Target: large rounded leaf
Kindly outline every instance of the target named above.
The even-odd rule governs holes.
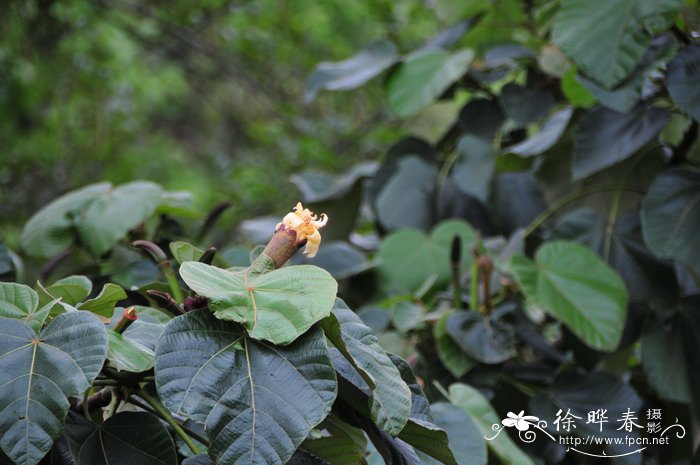
[[[154,415],[144,412],[122,412],[110,417],[102,424],[95,424],[80,415],[71,413],[67,422],[65,434],[76,465],[103,465],[126,464],[151,465],[177,465],[177,455],[173,440],[163,423]]]
[[[700,169],[688,167],[680,167],[663,172],[652,184],[643,202],[642,211],[642,229],[645,242],[658,257],[676,259],[700,271],[700,255],[700,209]]]
[[[534,261],[518,254],[512,258],[511,267],[521,289],[529,300],[565,324],[589,346],[601,351],[614,351],[620,342],[625,321],[628,297],[624,283],[618,274],[588,248],[570,242],[556,241],[545,245],[538,250]]]
[[[215,312],[217,318],[235,321],[244,324],[253,338],[270,341],[276,344],[289,344],[306,331],[315,323],[329,315],[334,302],[337,290],[337,283],[328,272],[318,267],[307,265],[290,266],[257,275],[252,267],[242,272],[232,272],[198,262],[185,262],[180,269],[180,274],[188,286],[199,294],[210,299],[209,308]]]
[[[627,77],[634,69],[639,62],[650,40],[650,36],[646,32],[640,19],[635,13],[636,0],[570,0],[563,3],[554,24],[552,36],[553,42],[558,46],[589,76],[597,80],[610,89]]]
[[[411,393],[407,384],[402,380],[400,372],[379,344],[379,340],[354,312],[350,310],[342,300],[338,299],[330,316],[321,323],[327,336],[357,371],[372,391],[369,399],[372,418],[379,427],[391,434],[396,435],[401,431],[410,417]]]
[[[474,56],[474,52],[468,48],[451,53],[441,49],[418,50],[410,56],[390,77],[387,83],[387,93],[389,104],[396,115],[403,117],[410,116],[418,112],[437,98],[455,81],[465,73]]]
[[[63,196],[51,203],[35,214],[25,226],[22,236],[22,247],[31,255],[46,257],[58,254],[76,241],[76,232],[81,245],[95,255],[101,255],[109,250],[133,228],[152,215],[163,200],[163,191],[157,184],[143,181],[135,181],[115,188],[109,183],[102,183],[91,185]]]
[[[152,215],[161,202],[163,191],[157,184],[143,181],[135,181],[110,189],[90,202],[78,218],[76,224],[81,242],[89,251],[98,256],[108,251],[133,228],[137,226]]]
[[[639,211],[626,212],[618,217],[612,227],[608,226],[608,219],[596,211],[586,208],[581,208],[568,213],[558,220],[553,232],[556,238],[576,241],[589,247],[597,253],[619,273],[625,281],[631,300],[638,301],[654,300],[668,303],[677,297],[677,287],[675,273],[672,266],[658,259],[641,242]]]
[[[426,230],[433,224],[434,216],[434,194],[438,171],[435,165],[415,155],[410,155],[397,162],[398,168],[378,193],[375,206],[379,222],[387,229],[391,230],[408,227]]]
[[[82,395],[90,386],[102,367],[107,352],[107,339],[104,327],[96,316],[86,312],[77,311],[56,316],[38,335],[26,324],[15,319],[0,318],[0,433],[0,446],[15,463],[25,465],[34,465],[47,453],[56,437],[60,434],[69,405],[67,397]]]
[[[688,47],[680,52],[672,62],[668,65],[667,80],[667,86],[669,93],[676,104],[680,108],[691,116],[697,121],[700,121],[700,87],[698,83],[700,80],[700,45],[696,44]]]
[[[286,463],[314,426],[321,422],[329,412],[336,395],[336,378],[326,347],[325,338],[320,330],[311,330],[289,346],[277,347],[250,339],[237,324],[217,319],[207,310],[198,310],[172,320],[166,327],[156,347],[156,383],[160,397],[168,408],[175,413],[205,424],[211,444],[209,451],[220,465],[242,464],[279,465]]]
[[[111,183],[100,183],[85,187],[62,196],[50,203],[33,215],[25,225],[21,239],[23,249],[32,256],[49,257],[58,254],[71,245],[74,240],[74,217],[85,209],[87,205],[100,195],[104,195],[111,187]]]
[[[378,254],[379,263],[378,268],[381,280],[387,292],[408,293],[415,293],[425,286],[437,286],[444,285],[450,278],[449,254],[452,241],[455,236],[460,237],[462,244],[462,250],[467,251],[471,249],[475,235],[474,231],[466,222],[459,220],[450,220],[441,223],[434,229],[429,238],[421,232],[413,230],[402,230],[387,236],[381,244]],[[472,254],[463,252],[460,268],[465,270],[471,261]]]

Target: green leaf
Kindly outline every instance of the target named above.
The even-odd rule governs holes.
[[[503,323],[497,318],[490,318],[474,312],[459,311],[452,314],[449,318],[446,325],[447,332],[455,343],[470,357],[485,364],[496,364],[504,362],[516,355],[514,339],[514,333],[512,327]]]
[[[470,386],[460,383],[456,383],[449,386],[450,402],[467,412],[477,425],[482,436],[493,436],[492,424],[501,424],[501,420],[487,399],[478,391]],[[533,461],[505,434],[500,434],[494,439],[485,443],[494,455],[500,459],[502,463],[509,465],[534,465]]]
[[[700,245],[698,231],[700,231],[700,169],[689,167],[677,167],[664,172],[657,177],[649,189],[643,201],[641,216],[644,241],[653,253],[662,258],[674,259],[686,264],[696,270],[700,270]]]
[[[627,114],[621,114],[603,107],[596,107],[581,118],[580,125],[575,136],[576,143],[572,169],[572,179],[577,180],[585,178],[603,169],[619,162],[631,156],[654,138],[670,120],[670,114],[667,109],[646,106],[646,104],[640,104]]]
[[[13,283],[0,283],[0,317],[13,318],[27,322],[35,332],[39,332],[42,325],[48,316],[50,310],[55,301],[51,301],[37,310],[38,304],[38,297],[36,292],[29,287],[24,285]]]
[[[516,123],[523,126],[537,121],[547,115],[555,102],[553,94],[541,83],[533,83],[525,87],[519,85],[511,82],[502,88],[500,98],[507,115]]]
[[[129,338],[127,334],[121,334],[111,329],[107,329],[108,341],[108,351],[107,358],[112,366],[118,371],[141,372],[148,370],[154,366],[155,356],[154,352],[146,347]]]
[[[390,359],[399,370],[402,378],[410,388],[411,394],[411,416],[399,435],[398,438],[416,449],[446,465],[459,465],[450,448],[448,434],[434,423],[430,404],[422,388],[418,383],[413,371],[407,362],[393,354],[389,354]]]
[[[630,74],[639,62],[650,40],[650,36],[645,31],[642,23],[635,13],[636,0],[570,0],[563,3],[555,21],[551,40],[565,53],[590,77],[595,79],[607,88],[611,88],[618,84]]]
[[[460,220],[448,220],[437,225],[428,238],[422,232],[411,230],[403,230],[388,235],[381,244],[377,256],[379,260],[378,271],[383,288],[388,293],[415,293],[424,286],[432,282],[435,287],[445,285],[450,279],[449,253],[453,237],[458,235],[462,242],[462,250],[470,250],[474,241],[475,233],[468,223]],[[472,259],[471,254],[463,252],[459,269],[466,270]]]
[[[107,352],[107,338],[104,327],[97,317],[87,312],[73,312],[58,315],[37,335],[25,322],[0,317],[0,445],[4,451],[16,464],[36,465],[49,450],[55,438],[60,434],[69,405],[68,397],[81,396],[90,386],[102,367]]]
[[[410,227],[426,230],[433,224],[434,216],[434,190],[438,172],[436,166],[427,162],[418,156],[410,155],[398,161],[398,170],[389,179],[379,192],[376,201],[376,209],[379,222],[387,229],[391,230]]]
[[[700,86],[697,85],[700,78],[700,45],[695,44],[687,47],[681,51],[669,65],[666,77],[666,84],[670,95],[674,102],[678,107],[697,121],[700,121]]]
[[[638,65],[629,77],[613,89],[607,89],[582,76],[577,76],[577,81],[593,94],[601,105],[621,113],[629,113],[643,97],[647,97],[659,89],[655,81],[659,69],[665,67],[666,63],[677,54],[677,43],[670,32],[653,39]]]
[[[430,409],[435,425],[445,431],[449,440],[450,455],[454,455],[453,459],[457,465],[485,465],[487,461],[487,453],[486,442],[481,431],[474,421],[466,411],[455,407],[451,404],[446,402],[438,402],[431,405]],[[427,457],[419,450],[418,454],[421,459],[421,463],[425,465],[437,465],[441,463],[449,463],[437,457],[433,458]],[[433,444],[435,440],[429,439]],[[418,449],[421,447],[413,446]]]
[[[365,465],[364,457],[367,446],[367,441],[364,432],[360,429],[350,425],[344,422],[331,413],[318,427],[323,430],[325,434],[320,437],[305,440],[302,444],[302,449],[310,452],[316,456],[322,458],[332,465]]]
[[[563,414],[570,410],[571,414],[583,419],[576,421],[577,428],[571,428],[570,434],[585,438],[590,435],[611,437],[611,444],[605,447],[607,455],[626,454],[635,449],[624,443],[624,438],[629,437],[630,433],[619,427],[615,420],[620,420],[628,409],[641,415],[641,400],[632,387],[612,374],[598,371],[585,374],[571,370],[564,371],[557,376],[549,389],[534,396],[530,401],[531,413],[543,419],[555,419],[560,408]],[[586,422],[588,412],[603,408],[610,423],[603,425]],[[546,427],[551,434],[557,434],[556,425],[550,421]],[[630,465],[635,464],[639,465],[642,461],[633,457],[633,460],[621,462]]]
[[[38,281],[36,287],[39,298],[39,305],[43,307],[51,303],[49,316],[54,316],[67,311],[71,311],[75,309],[76,305],[86,299],[92,290],[92,283],[86,276],[70,276],[57,281],[50,286],[44,287]]]
[[[45,288],[52,298],[43,300],[40,295],[40,306],[55,298],[60,298],[62,302],[74,306],[83,301],[88,297],[92,290],[92,283],[89,278],[82,276],[70,276],[55,282],[51,285]]]
[[[93,255],[98,256],[102,255],[108,251],[131,230],[152,215],[161,202],[162,190],[157,184],[144,181],[135,181],[110,189],[90,202],[77,218],[76,225],[81,242]]]
[[[95,298],[86,301],[76,306],[81,310],[86,310],[105,318],[111,318],[116,304],[119,301],[127,298],[127,294],[121,287],[111,283],[106,283],[101,291]]]
[[[539,214],[546,210],[547,206],[539,181],[531,171],[524,172],[500,172],[494,177],[492,208],[496,221],[502,232],[507,235],[513,234],[517,229],[527,227]]]
[[[308,102],[312,101],[320,90],[324,89],[333,90],[345,90],[357,88],[394,64],[399,58],[394,44],[384,39],[373,43],[368,47],[347,60],[336,62],[323,62],[317,65],[307,82],[307,88],[304,99]]]
[[[562,136],[571,118],[573,111],[570,106],[553,114],[542,126],[539,132],[524,141],[514,145],[504,148],[503,151],[509,153],[514,153],[518,155],[527,157],[537,155],[550,149]]]
[[[424,311],[420,306],[413,302],[402,300],[393,305],[390,310],[390,316],[393,326],[398,330],[404,333],[423,326]]]
[[[321,325],[327,336],[357,371],[370,388],[371,392],[369,401],[372,418],[381,429],[393,435],[399,434],[410,417],[411,393],[396,367],[380,345],[378,339],[356,314],[349,309],[342,300],[337,299],[331,315],[322,321]]]
[[[677,297],[678,288],[673,267],[657,258],[642,244],[639,212],[635,210],[620,214],[611,228],[608,224],[608,219],[596,211],[584,208],[569,212],[558,220],[553,231],[554,238],[573,240],[588,246],[613,267],[625,281],[632,301],[645,301],[652,300],[668,304]]]
[[[641,361],[649,383],[661,398],[672,402],[691,403],[690,385],[686,371],[686,357],[684,352],[682,328],[682,320],[674,318],[670,326],[666,327],[659,322],[648,326],[643,333],[640,342]]]
[[[341,280],[354,276],[367,270],[373,267],[373,265],[362,252],[352,245],[343,241],[325,242],[324,238],[323,246],[319,248],[316,255],[312,258],[302,254],[296,254],[290,261],[291,264],[312,264],[326,270],[337,280]]]
[[[56,255],[74,243],[74,237],[75,217],[83,213],[85,209],[97,196],[105,194],[111,187],[111,183],[100,183],[90,185],[62,196],[47,205],[33,215],[25,225],[21,239],[23,249],[31,256],[42,257],[50,257]]]
[[[459,378],[468,372],[475,366],[476,362],[466,355],[447,332],[447,321],[454,311],[450,311],[441,316],[433,328],[433,334],[436,344],[437,354],[440,360],[445,367],[455,378]]]
[[[323,269],[309,265],[289,266],[262,274],[255,274],[254,265],[242,272],[233,272],[196,262],[185,262],[180,269],[180,274],[189,287],[199,294],[210,299],[209,308],[214,311],[217,318],[235,321],[244,324],[253,339],[267,340],[276,344],[289,344],[306,331],[315,323],[329,315],[334,302],[337,290],[337,282]]]
[[[320,330],[310,330],[287,347],[277,347],[248,338],[239,325],[215,318],[208,310],[197,310],[173,319],[166,327],[156,347],[156,383],[161,400],[172,412],[205,424],[211,444],[209,451],[220,465],[245,464],[284,464],[316,425],[326,417],[336,396],[336,378],[326,347],[325,338]]]
[[[678,11],[683,3],[683,0],[640,0],[635,4],[636,8],[635,12],[648,32],[653,35],[658,34],[667,30],[674,24]]]
[[[174,443],[164,424],[154,415],[144,412],[130,412],[126,411],[110,416],[104,423],[96,424],[89,421],[82,416],[71,412],[66,423],[65,433],[73,457],[77,465],[106,465],[131,463],[141,465],[177,465],[177,455]]]
[[[576,108],[590,108],[596,103],[596,99],[577,79],[577,70],[575,66],[567,71],[561,80],[560,86],[563,94],[564,94],[571,105]]]
[[[491,182],[495,169],[495,154],[493,148],[490,143],[483,139],[472,135],[468,135],[461,138],[458,143],[458,148],[459,156],[457,159],[451,176],[455,184],[460,190],[466,194],[472,195],[482,201],[487,202],[489,195]]]
[[[169,244],[169,248],[173,256],[178,263],[181,264],[188,261],[198,261],[202,256],[204,252],[200,249],[186,242],[180,241],[176,241]]]
[[[572,243],[560,241],[554,241],[543,246],[536,252],[535,261],[521,255],[514,255],[511,260],[511,269],[522,291],[530,301],[563,323],[577,336],[594,349],[611,352],[616,349],[621,338],[626,316],[628,297],[624,283],[618,274],[588,248]]]
[[[474,52],[469,49],[464,49],[451,53],[441,49],[429,49],[416,51],[408,57],[389,78],[386,85],[387,96],[390,107],[397,116],[407,117],[417,113],[436,99],[455,81],[461,77],[467,70],[474,57]]]

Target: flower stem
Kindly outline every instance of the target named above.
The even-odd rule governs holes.
[[[479,312],[479,272],[478,257],[474,256],[472,260],[471,268],[470,287],[470,310]]]
[[[151,406],[158,416],[159,416],[169,424],[173,429],[183,440],[195,455],[199,454],[198,449],[190,437],[174,419],[168,410],[163,406],[161,402],[149,394],[143,389],[138,389],[137,395],[143,399]]]

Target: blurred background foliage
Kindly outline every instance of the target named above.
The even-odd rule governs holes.
[[[70,190],[102,179],[119,183],[133,179],[151,179],[168,188],[190,190],[202,211],[225,199],[235,204],[228,218],[249,217],[272,210],[284,211],[297,194],[287,175],[305,169],[338,172],[362,159],[376,159],[400,130],[386,113],[379,82],[353,94],[326,93],[307,106],[303,101],[306,77],[320,60],[345,58],[372,41],[387,35],[409,49],[441,28],[446,20],[419,0],[368,0],[349,2],[343,0],[169,1],[24,0],[3,2],[0,15],[0,214],[7,242],[15,243],[17,226],[46,202]]]

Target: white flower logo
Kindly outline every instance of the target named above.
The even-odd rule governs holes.
[[[531,425],[536,425],[540,418],[533,416],[524,416],[524,410],[516,414],[512,412],[507,412],[507,418],[502,420],[502,424],[507,427],[511,427],[515,426],[519,431],[527,431]]]

